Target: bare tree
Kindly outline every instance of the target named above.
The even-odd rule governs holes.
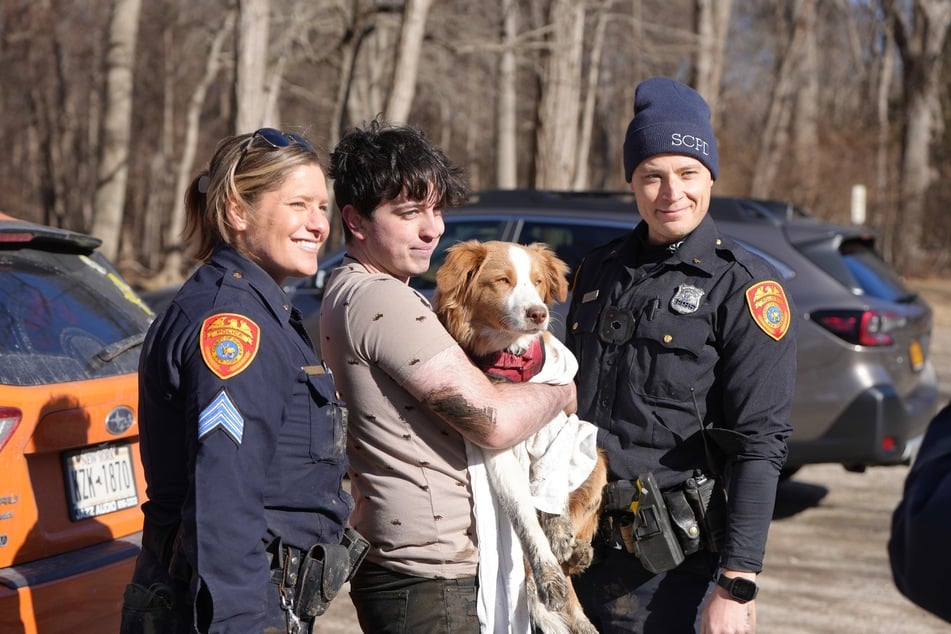
[[[696,69],[694,85],[697,91],[704,96],[716,118],[719,105],[719,92],[725,65],[725,51],[733,0],[697,0],[697,19],[698,49],[696,57]]]
[[[795,83],[798,87],[795,93],[791,121],[795,133],[792,137],[792,156],[795,164],[801,167],[802,172],[799,178],[801,195],[797,202],[808,208],[812,208],[814,201],[820,194],[820,180],[819,163],[815,160],[819,147],[819,117],[820,81],[818,33],[816,21],[816,12],[814,8],[802,12],[803,38],[798,56],[799,62],[795,67],[796,77]]]
[[[431,0],[406,0],[403,15],[399,44],[397,50],[391,90],[385,111],[385,119],[392,122],[406,122],[414,99],[422,42],[425,31],[427,17],[431,4]]]
[[[518,3],[514,0],[501,0],[502,9],[501,28],[501,42],[502,48],[499,60],[498,92],[499,96],[496,106],[497,117],[497,147],[496,176],[498,188],[511,189],[517,187],[517,66],[515,49],[518,27]]]
[[[885,0],[884,6],[892,21],[894,38],[903,62],[904,122],[899,208],[904,234],[898,245],[898,264],[904,268],[913,269],[922,265],[921,240],[924,225],[925,203],[929,188],[936,179],[931,162],[932,147],[938,139],[941,82],[946,38],[951,24],[951,3],[947,0],[914,0],[911,17],[903,14],[894,0]]]
[[[205,104],[207,92],[219,73],[224,43],[229,33],[233,31],[235,19],[234,13],[229,11],[225,15],[220,26],[216,31],[209,50],[203,75],[191,92],[186,113],[186,125],[181,159],[177,168],[174,191],[182,193],[176,197],[172,208],[169,225],[165,233],[165,244],[169,246],[164,264],[155,281],[157,285],[170,283],[180,278],[185,262],[185,254],[182,249],[181,240],[185,222],[184,193],[192,177],[198,142],[201,110]]]
[[[537,156],[535,180],[536,187],[544,189],[569,189],[573,183],[576,166],[575,149],[578,143],[585,4],[570,0],[552,0],[549,15],[550,32],[545,53],[546,61],[541,79],[542,91],[539,107],[539,127],[537,131]]]
[[[99,177],[94,202],[95,214],[91,232],[103,240],[102,252],[111,259],[116,259],[119,248],[129,165],[131,119],[133,103],[133,70],[141,0],[115,0],[110,21],[109,34],[109,47],[106,59],[106,95],[103,129],[102,154],[98,170]]]
[[[270,0],[238,0],[238,18],[236,24],[235,53],[235,80],[234,84],[235,118],[233,129],[235,133],[249,132],[265,124],[265,116],[267,97],[264,87],[268,58],[269,26],[270,22]]]
[[[767,113],[765,126],[761,132],[756,164],[751,186],[751,194],[756,197],[765,198],[771,197],[772,188],[779,170],[782,157],[781,152],[789,143],[791,115],[796,88],[797,67],[800,63],[806,35],[806,25],[810,23],[815,10],[815,0],[800,0],[796,3],[792,23],[792,29],[786,46],[779,58],[776,77]]]
[[[575,161],[576,169],[572,185],[572,189],[583,190],[590,186],[589,171],[590,163],[588,159],[591,147],[597,94],[598,78],[601,71],[601,63],[606,34],[607,26],[614,0],[603,0],[597,8],[595,19],[594,35],[590,55],[580,124],[579,137]]]

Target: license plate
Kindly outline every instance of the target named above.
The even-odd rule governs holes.
[[[912,370],[918,372],[924,367],[924,356],[922,348],[919,342],[916,340],[909,345],[909,359]]]
[[[66,481],[70,505],[69,510],[71,519],[75,521],[98,516],[136,506],[139,502],[136,490],[131,449],[128,444],[116,444],[79,450],[65,454]]]

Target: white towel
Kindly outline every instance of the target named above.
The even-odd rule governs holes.
[[[493,494],[487,477],[481,448],[466,441],[469,474],[480,556],[478,606],[481,629],[484,634],[530,634],[531,627],[524,580],[523,556],[521,546],[508,519],[499,507]],[[559,414],[554,420],[526,440],[517,450],[522,460],[526,459],[526,450],[533,462],[531,473],[531,488],[536,508],[557,515],[566,509],[569,494],[590,475],[597,461],[596,427],[574,415]],[[572,380],[578,368],[577,361],[571,352],[556,338],[548,337],[545,366],[531,381],[565,385]],[[558,474],[550,478],[547,474]]]

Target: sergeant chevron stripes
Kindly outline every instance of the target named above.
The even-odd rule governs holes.
[[[243,435],[244,419],[229,397],[226,390],[222,389],[212,402],[202,411],[199,417],[198,434],[199,439],[203,438],[219,426],[240,446]]]

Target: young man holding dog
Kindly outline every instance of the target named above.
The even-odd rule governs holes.
[[[707,213],[719,166],[709,107],[697,92],[676,81],[656,76],[638,85],[624,147],[624,168],[642,220],[628,235],[590,253],[577,271],[568,319],[567,343],[579,360],[578,384],[579,416],[600,426],[597,443],[606,451],[610,472],[595,563],[574,582],[584,609],[600,632],[729,634],[755,631],[756,574],[761,570],[779,475],[785,460],[796,363],[795,315],[772,266],[722,235]]]
[[[426,299],[407,284],[411,277],[428,271],[432,254],[444,229],[442,211],[465,202],[465,187],[459,170],[415,128],[387,125],[378,120],[347,134],[333,150],[329,172],[344,225],[348,257],[333,273],[323,299],[320,323],[322,351],[349,410],[348,448],[352,491],[356,506],[350,522],[372,545],[366,561],[351,583],[351,596],[364,632],[394,632],[479,633],[476,574],[479,561],[464,438],[480,446],[506,449],[532,434],[563,410],[574,410],[574,385],[492,384],[441,325]]]

